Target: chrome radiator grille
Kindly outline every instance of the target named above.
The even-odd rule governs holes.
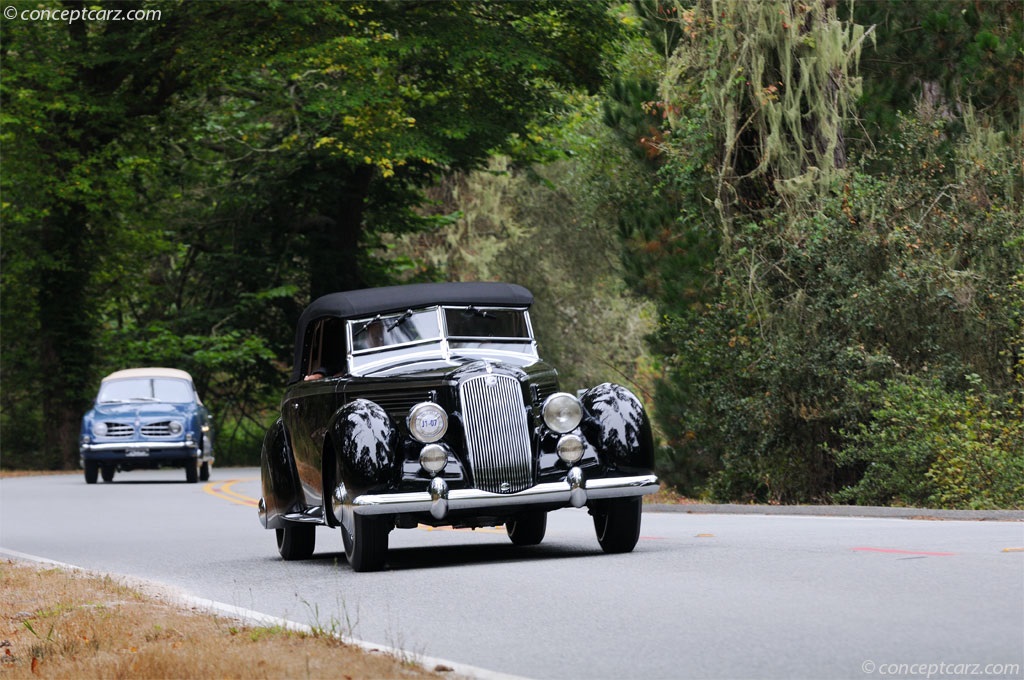
[[[477,488],[496,493],[514,493],[523,490],[533,485],[533,467],[527,419],[520,383],[513,377],[489,374],[469,379],[460,386],[460,390],[469,459]]]

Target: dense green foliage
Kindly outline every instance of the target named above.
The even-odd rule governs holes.
[[[915,375],[883,385],[872,381],[851,388],[876,405],[867,421],[858,422],[853,431],[844,433],[844,447],[838,457],[840,463],[862,466],[864,471],[857,482],[836,494],[837,501],[876,505],[901,505],[925,507],[992,508],[1019,507],[1024,486],[1024,416],[1019,403],[1000,401],[983,387],[979,376],[970,375],[965,390],[951,390],[937,377],[929,381]]]
[[[866,36],[890,47],[881,25],[871,34],[821,4],[759,3],[757,7],[722,1],[679,10],[685,36],[661,89],[673,114],[664,173],[686,193],[707,198],[700,213],[705,241],[719,246],[708,267],[713,283],[700,301],[662,296],[665,317],[658,338],[668,371],[658,393],[659,412],[668,440],[666,475],[685,488],[706,489],[714,498],[771,501],[825,501],[844,486],[836,500],[862,502],[927,502],[947,505],[1020,504],[1024,488],[1019,466],[999,462],[1019,458],[1023,344],[1019,276],[1024,270],[1020,131],[946,91],[920,98],[912,111],[889,110],[890,124],[871,146],[847,143],[845,134],[862,81],[853,74]],[[942,419],[893,418],[884,401],[923,385],[947,406],[944,418],[955,419],[969,397],[989,406],[973,408],[970,430],[956,435],[976,450],[990,448],[989,469],[1000,469],[998,487],[972,486],[974,497],[952,480],[965,449],[941,432]],[[881,474],[881,457],[898,474]],[[903,416],[918,402],[902,398]],[[860,104],[880,112],[884,101]],[[891,439],[873,449],[875,436]],[[693,231],[684,219],[679,234]]]
[[[571,390],[603,379],[624,382],[641,393],[658,419],[660,476],[683,491],[721,500],[1019,507],[1024,503],[1024,108],[1024,6],[1020,1],[636,0],[630,3],[458,2],[282,3],[140,2],[115,6],[159,10],[159,16],[133,22],[4,20],[0,27],[2,370],[0,441],[3,466],[73,467],[78,420],[100,375],[123,366],[165,364],[191,370],[219,421],[221,462],[251,463],[289,367],[293,323],[304,304],[322,292],[404,281],[508,278],[533,289],[539,343]],[[18,8],[115,7],[72,2],[11,3]]]
[[[564,93],[597,88],[601,51],[618,29],[605,7],[538,0],[530,3],[110,3],[108,8],[156,10],[157,14],[139,21],[5,21],[2,53],[4,129],[4,458],[50,466],[75,464],[78,421],[98,378],[110,369],[137,363],[169,363],[192,371],[221,420],[257,420],[280,388],[294,319],[305,302],[321,293],[393,281],[376,256],[382,234],[429,228],[437,223],[412,210],[422,201],[420,190],[450,171],[475,167],[500,150],[536,156],[536,131],[565,106]],[[83,9],[87,3],[42,3],[44,10]]]

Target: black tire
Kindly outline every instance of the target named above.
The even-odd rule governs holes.
[[[616,499],[605,502],[592,509],[595,529],[599,543],[605,553],[627,553],[633,550],[639,538],[642,512],[642,498],[636,498]]]
[[[211,469],[210,463],[208,461],[204,461],[201,465],[199,471],[199,480],[203,482],[209,481],[210,477]]]
[[[84,476],[87,484],[94,484],[97,482],[99,470],[99,466],[97,462],[93,461],[84,461]]]
[[[347,531],[343,525],[341,529],[346,556],[353,571],[360,572],[376,571],[382,569],[385,563],[388,547],[388,536],[390,528],[387,523],[388,517],[376,517],[364,516],[356,514],[354,518],[352,532]]]
[[[185,467],[186,483],[196,483],[198,480],[198,468],[195,460],[190,460],[186,462]]]
[[[112,481],[114,477],[115,473],[115,465],[111,463],[106,463],[101,466],[100,471],[104,482],[107,483]]]
[[[538,511],[518,515],[515,519],[505,523],[506,531],[513,544],[519,546],[530,546],[540,544],[545,536],[547,517],[547,512]]]
[[[316,524],[289,524],[282,528],[275,529],[278,550],[283,560],[302,560],[311,557],[315,548],[315,534]]]

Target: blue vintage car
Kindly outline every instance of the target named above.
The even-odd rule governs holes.
[[[93,408],[83,416],[80,439],[80,462],[87,484],[95,484],[100,473],[106,483],[112,480],[116,471],[165,467],[183,467],[189,483],[208,480],[213,462],[213,434],[210,414],[201,401],[189,373],[177,369],[159,368],[136,368],[114,372],[102,380]]]
[[[569,507],[589,509],[601,549],[612,554],[632,551],[639,538],[643,495],[657,491],[650,423],[638,398],[622,386],[606,382],[575,393],[562,391],[555,368],[540,358],[529,315],[534,296],[522,286],[492,282],[418,284],[335,293],[318,298],[302,313],[297,326],[293,375],[281,405],[281,416],[265,436],[262,454],[262,494],[258,513],[264,528],[275,530],[279,554],[288,561],[312,556],[317,526],[340,528],[347,560],[354,571],[373,571],[385,566],[390,531],[421,526],[486,527],[503,525],[514,545],[536,545],[544,539],[548,512]]]

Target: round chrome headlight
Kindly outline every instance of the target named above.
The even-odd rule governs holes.
[[[107,425],[105,422],[98,421],[93,423],[92,427],[92,431],[95,436],[102,437],[107,435],[108,430]]]
[[[578,426],[582,418],[582,407],[578,399],[571,394],[561,392],[550,395],[545,401],[542,408],[544,423],[554,432],[562,434],[570,432]]]
[[[176,421],[170,421],[168,427],[169,433],[175,436],[180,435],[183,430],[183,426],[180,422]]]
[[[572,434],[568,434],[561,437],[557,444],[557,453],[560,459],[566,463],[571,465],[577,462],[583,457],[584,447],[582,440],[579,436]]]
[[[421,402],[412,408],[407,419],[408,428],[413,438],[422,443],[428,443],[435,442],[442,438],[446,432],[448,424],[447,414],[443,408],[434,402]]]
[[[437,444],[427,444],[421,451],[419,458],[419,463],[424,470],[432,475],[436,474],[445,468],[448,458],[446,449],[442,446]]]

